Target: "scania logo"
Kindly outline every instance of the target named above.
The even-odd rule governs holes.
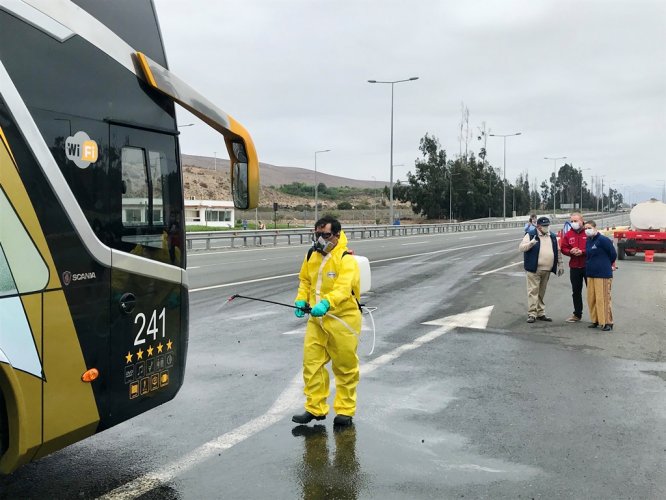
[[[96,279],[96,275],[95,272],[76,273],[72,273],[69,271],[65,271],[62,275],[64,285],[69,285],[73,281],[80,281],[92,279]]]

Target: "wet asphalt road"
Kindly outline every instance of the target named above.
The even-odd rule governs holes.
[[[286,277],[209,289],[205,287],[297,272],[305,248],[270,249],[191,256],[191,335],[186,381],[175,401],[27,466],[0,481],[0,498],[93,498],[109,493],[110,498],[533,498],[666,498],[666,369],[664,333],[666,329],[666,260],[662,255],[653,262],[623,261],[614,281],[615,329],[611,336],[563,322],[571,308],[567,275],[551,280],[545,300],[554,323],[525,324],[525,283],[516,249],[520,235],[497,231],[470,235],[449,235],[353,243],[354,249],[373,260],[373,289],[364,302],[379,307],[374,316],[377,329],[375,352],[369,357],[373,334],[364,328],[359,351],[363,369],[355,426],[337,433],[330,418],[315,426],[295,426],[289,417],[303,408],[299,374],[303,324],[288,309],[238,300],[223,306],[225,297],[236,293],[292,303],[297,278]],[[453,328],[421,323],[491,306],[486,329],[466,328],[464,316]]]

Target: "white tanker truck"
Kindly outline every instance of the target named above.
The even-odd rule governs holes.
[[[646,257],[651,256],[655,253],[666,253],[666,204],[653,198],[648,201],[635,205],[630,214],[631,228],[627,230],[619,230],[614,232],[614,237],[617,241],[618,259],[623,261],[626,256],[633,256],[640,252],[645,253]]]

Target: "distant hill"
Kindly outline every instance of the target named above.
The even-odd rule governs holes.
[[[181,159],[183,170],[184,190],[186,199],[231,200],[229,176],[229,161],[215,158],[182,154]],[[277,202],[281,206],[313,205],[314,199],[287,195],[273,188],[294,182],[301,182],[312,185],[314,181],[314,171],[295,167],[280,167],[260,162],[260,207],[272,207],[273,202]],[[317,179],[328,187],[338,187],[345,186],[363,188],[378,188],[378,193],[388,183],[350,179],[317,172]],[[372,197],[361,196],[352,200],[353,203],[372,205],[377,202]],[[325,200],[320,198],[320,202],[324,207],[333,208],[337,205],[337,201]]]
[[[314,184],[314,170],[297,167],[277,166],[271,164],[260,162],[260,182],[262,186],[279,186],[296,182],[308,184]],[[317,180],[329,187],[337,187],[346,186],[360,188],[382,188],[390,182],[386,181],[360,180],[332,175],[317,171]],[[210,157],[182,154],[181,159],[182,165],[214,170],[216,164],[218,170],[229,171],[229,161]]]

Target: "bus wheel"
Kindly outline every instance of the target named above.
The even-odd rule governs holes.
[[[6,408],[3,396],[2,391],[0,391],[0,457],[2,457],[7,449],[8,445],[8,439],[9,435],[8,430],[8,420],[7,415]]]

